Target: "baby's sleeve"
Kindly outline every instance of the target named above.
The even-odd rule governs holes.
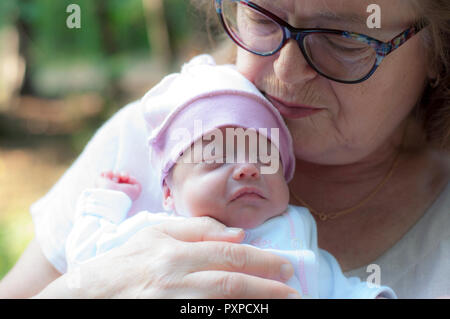
[[[66,245],[66,253],[69,272],[81,263],[107,252],[112,249],[122,245],[143,228],[168,221],[182,220],[184,217],[171,215],[165,212],[157,212],[141,211],[131,217],[127,218],[128,213],[132,204],[131,199],[124,193],[116,190],[94,189],[88,189],[82,193],[77,203],[75,217],[75,222],[71,232],[68,237]]]
[[[98,249],[97,244],[104,234],[117,232],[118,226],[125,219],[132,204],[131,199],[123,192],[113,190],[97,189],[87,189],[81,194],[76,205],[75,220],[72,230],[67,238],[66,249],[66,256],[69,269],[75,265],[98,255]]]
[[[379,298],[396,299],[397,297],[394,291],[390,287],[377,285],[362,281],[356,277],[345,277],[338,263],[334,257],[325,250],[319,249],[319,276],[320,280],[319,285],[319,294],[320,298],[333,299],[372,299]]]

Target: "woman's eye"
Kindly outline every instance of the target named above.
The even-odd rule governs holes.
[[[266,28],[269,27],[275,29],[277,29],[277,27],[273,20],[270,19],[260,14],[258,14],[254,13],[249,10],[248,9],[245,16],[250,25],[258,26]]]
[[[256,16],[254,17],[249,17],[249,21],[250,19],[253,24],[269,25],[274,23],[272,21],[268,19],[262,18],[260,16]]]
[[[342,51],[347,52],[355,53],[356,52],[363,52],[367,50],[369,46],[361,45],[358,43],[349,42],[343,41],[338,41],[331,39],[326,38],[328,39],[326,39],[328,43],[333,49]]]

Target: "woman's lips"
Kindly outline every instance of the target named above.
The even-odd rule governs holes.
[[[279,100],[276,98],[266,94],[266,96],[279,111],[284,117],[294,119],[302,118],[310,116],[319,112],[323,110],[323,108],[316,108],[308,106],[290,103]]]

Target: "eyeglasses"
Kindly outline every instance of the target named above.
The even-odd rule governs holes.
[[[336,82],[352,84],[365,81],[374,73],[386,56],[398,48],[421,30],[424,26],[414,25],[387,42],[383,42],[368,36],[352,32],[330,29],[306,29],[294,28],[285,21],[251,1],[245,0],[214,0],[217,13],[225,30],[231,39],[240,47],[252,53],[262,56],[269,56],[275,54],[285,45],[288,40],[293,39],[297,42],[302,53],[307,62],[316,72],[325,77]]]

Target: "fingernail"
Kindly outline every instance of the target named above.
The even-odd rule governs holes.
[[[284,264],[281,266],[280,273],[281,279],[285,281],[289,280],[293,275],[294,274],[294,270],[292,265],[290,264]]]
[[[299,294],[295,293],[294,294],[290,294],[286,297],[289,299],[301,299],[301,296]]]

